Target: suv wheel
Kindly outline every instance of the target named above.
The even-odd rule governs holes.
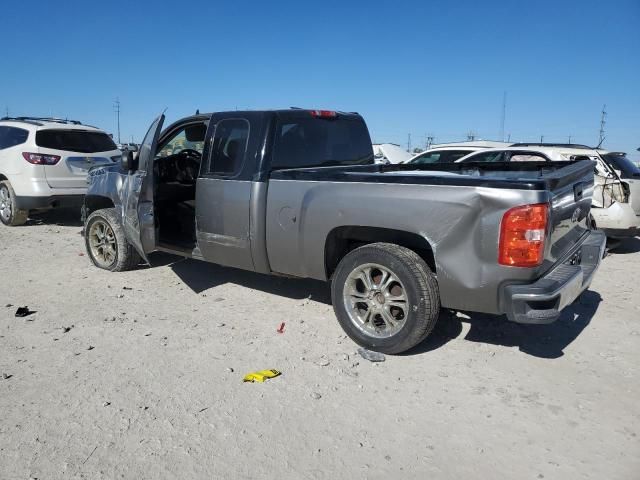
[[[84,231],[86,249],[89,257],[95,266],[110,271],[123,271],[133,269],[140,263],[141,259],[134,247],[127,241],[121,224],[114,208],[96,210],[88,216]]]
[[[436,324],[440,310],[440,300],[436,278],[423,259],[410,249],[387,243],[374,243],[353,250],[342,259],[336,270],[331,287],[334,310],[343,329],[358,344],[369,349],[389,354],[396,354],[410,349],[426,338]]]
[[[28,211],[26,210],[18,209],[15,202],[15,194],[12,187],[8,181],[0,181],[0,220],[4,225],[13,226],[23,225],[28,220]]]

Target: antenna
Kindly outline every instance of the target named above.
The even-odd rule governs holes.
[[[505,91],[504,90],[503,95],[502,114],[501,121],[501,125],[500,136],[502,141],[504,142],[505,138],[505,126],[506,110],[507,92]]]
[[[114,110],[116,114],[117,118],[117,128],[118,140],[118,144],[121,144],[120,133],[120,102],[118,97],[114,102]]]
[[[605,133],[606,115],[607,115],[606,108],[606,103],[603,107],[601,114],[600,126],[598,147],[600,147],[602,144],[605,138]]]

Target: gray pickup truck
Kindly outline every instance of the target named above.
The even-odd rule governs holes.
[[[550,323],[588,287],[604,253],[605,235],[590,229],[589,214],[594,181],[592,161],[408,165],[376,165],[366,124],[359,114],[319,110],[294,109],[270,111],[238,111],[195,115],[176,122],[161,132],[164,115],[153,121],[136,158],[126,152],[119,163],[90,170],[83,212],[85,240],[88,256],[97,267],[117,272],[134,267],[156,250],[256,272],[330,281],[335,314],[346,333],[360,346],[387,353],[400,353],[420,343],[432,330],[442,308],[506,315],[512,321],[523,323]]]

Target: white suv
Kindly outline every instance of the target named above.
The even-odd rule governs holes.
[[[101,130],[76,121],[47,118],[26,117],[10,118],[0,118],[0,221],[5,225],[13,226],[25,224],[30,210],[35,210],[71,206],[80,206],[87,187],[86,178],[88,170],[93,166],[108,164],[119,161],[121,154],[110,136]]]

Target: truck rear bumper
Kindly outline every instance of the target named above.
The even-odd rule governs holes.
[[[80,207],[83,203],[84,195],[80,194],[81,195],[62,195],[40,196],[16,196],[15,198],[16,204],[19,209],[32,210],[53,208]]]
[[[582,292],[588,288],[605,252],[606,236],[600,231],[590,231],[578,250],[570,257],[570,261],[556,266],[533,284],[508,285],[503,288],[502,296],[504,300],[505,312],[509,320],[519,323],[530,324],[546,324],[551,323],[557,319],[564,308],[572,303]]]

